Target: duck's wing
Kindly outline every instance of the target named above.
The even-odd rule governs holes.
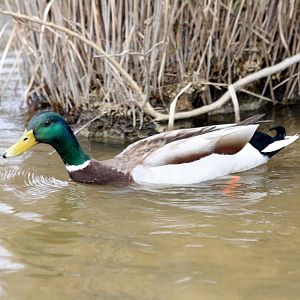
[[[156,151],[167,145],[176,141],[180,141],[207,133],[212,132],[218,128],[218,126],[209,126],[205,127],[201,127],[189,129],[185,129],[175,130],[158,134],[138,141],[130,145],[114,158],[114,161],[124,163],[124,168],[131,170],[137,165],[143,163],[147,157]],[[231,124],[227,126],[233,126]]]
[[[243,125],[241,126],[234,126],[223,128],[181,140],[174,141],[163,146],[149,154],[142,162],[141,164],[149,166],[160,166],[170,164],[175,164],[186,163],[194,161],[204,157],[213,153],[224,154],[234,154],[240,151],[249,141],[259,125]]]
[[[132,144],[112,160],[109,163],[115,165],[120,171],[129,172],[136,166],[140,164],[155,166],[167,164],[174,164],[190,162],[199,159],[212,153],[234,154],[241,150],[251,138],[258,126],[259,125],[250,125],[258,122],[264,115],[256,115],[239,123],[202,127],[197,128],[176,130],[155,135],[136,142]]]

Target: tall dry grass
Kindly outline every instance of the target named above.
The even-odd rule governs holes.
[[[156,97],[156,110],[168,111],[168,97],[185,86],[188,82],[192,82],[192,89],[198,97],[197,105],[210,104],[219,95],[218,88],[225,86],[250,73],[274,64],[300,51],[300,2],[281,0],[221,0],[217,1],[205,0],[180,1],[176,0],[52,0],[35,0],[29,1],[15,0],[10,2],[15,11],[47,21],[66,27],[94,42],[115,59],[142,89],[146,97],[145,101],[154,96]],[[17,26],[18,40],[24,52],[23,71],[28,87],[26,97],[27,101],[34,95],[43,95],[52,106],[67,112],[75,110],[80,106],[100,106],[106,103],[115,104],[140,103],[141,99],[115,67],[96,51],[79,40],[64,33],[29,22],[18,21]],[[280,98],[284,103],[298,96],[300,90],[299,65],[294,65],[286,71],[261,81],[253,89],[256,93],[259,88],[261,95],[273,99]]]

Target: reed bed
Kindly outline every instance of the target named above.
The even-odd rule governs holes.
[[[16,31],[20,47],[23,51],[23,65],[22,70],[27,86],[25,101],[29,102],[37,97],[42,98],[57,110],[68,113],[87,107],[102,110],[115,106],[125,106],[141,111],[150,103],[156,112],[169,113],[170,101],[184,89],[189,96],[182,106],[183,111],[212,103],[227,89],[228,85],[245,76],[262,68],[273,65],[288,57],[300,52],[300,1],[247,0],[189,1],[167,0],[50,0],[34,0],[30,1],[14,0],[9,8],[14,11],[62,26],[98,45],[104,51],[100,53],[79,39],[64,32],[28,21],[17,20]],[[299,64],[295,64],[285,71],[266,78],[248,87],[248,92],[258,94],[261,98],[286,103],[299,98],[300,85],[299,74]],[[140,89],[140,94],[133,86],[124,74],[127,73]],[[116,61],[122,72],[111,63],[110,58]]]

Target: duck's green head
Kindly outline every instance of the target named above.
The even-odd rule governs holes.
[[[48,144],[55,148],[58,153],[59,153],[65,164],[70,165],[78,165],[91,158],[84,153],[79,144],[71,129],[64,119],[59,114],[52,112],[44,112],[34,116],[30,121],[27,128],[20,139],[6,151],[3,155],[4,158],[8,158],[20,155],[34,146],[39,143],[43,143]]]

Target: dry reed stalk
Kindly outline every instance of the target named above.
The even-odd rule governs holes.
[[[0,70],[2,70],[5,60],[13,44],[15,38],[15,34],[16,28],[15,25],[12,31],[12,33],[9,38],[6,44],[1,57],[0,64]],[[0,75],[1,77],[1,72]]]
[[[22,53],[22,50],[18,50],[15,57],[15,60],[12,66],[11,67],[9,72],[5,80],[4,84],[2,84],[0,91],[0,102],[8,85],[12,77],[15,73],[15,72],[19,65],[20,67],[20,61]],[[0,75],[1,73],[1,67],[0,69]]]
[[[165,87],[171,84],[180,84],[190,77],[217,83],[202,93],[203,106],[191,112],[180,112],[173,115],[175,119],[204,113],[219,106],[222,101],[215,104],[214,91],[220,83],[228,85],[265,67],[269,67],[292,55],[300,52],[300,45],[298,20],[300,19],[300,2],[280,0],[276,1],[244,0],[192,1],[166,0],[126,0],[122,1],[110,0],[77,0],[55,1],[38,0],[28,1],[14,0],[12,6],[17,11],[66,28],[95,44],[105,55],[111,56],[134,81],[136,86],[130,84],[127,77],[106,57],[94,57],[100,53],[83,40],[71,38],[67,33],[55,31],[26,22],[18,23],[18,35],[20,44],[26,49],[24,53],[28,82],[31,82],[30,90],[38,89],[54,107],[60,106],[64,111],[70,111],[89,103],[90,95],[98,94],[100,104],[105,94],[113,104],[127,104],[133,100],[139,105],[143,102],[145,112],[160,120],[167,120],[169,106]],[[300,83],[299,77],[294,75],[300,71],[298,63],[276,77],[267,76],[261,96],[276,102],[277,95],[283,95],[283,102],[288,101],[295,93],[299,93]],[[154,110],[148,100],[158,88],[164,114]]]
[[[0,81],[2,81],[2,73],[4,64],[6,59],[14,45],[15,39],[16,26],[14,26],[10,35],[6,42],[5,46],[1,54],[0,65]],[[15,69],[19,64],[20,62],[20,58],[22,51],[18,51],[17,55],[16,53],[16,58],[12,66],[1,87],[0,94],[0,103],[1,105],[1,100],[4,94],[5,90],[9,83],[13,73],[14,73]],[[9,23],[10,22],[6,22],[2,28],[0,32],[0,43],[2,38],[3,39],[4,39],[4,35]]]

